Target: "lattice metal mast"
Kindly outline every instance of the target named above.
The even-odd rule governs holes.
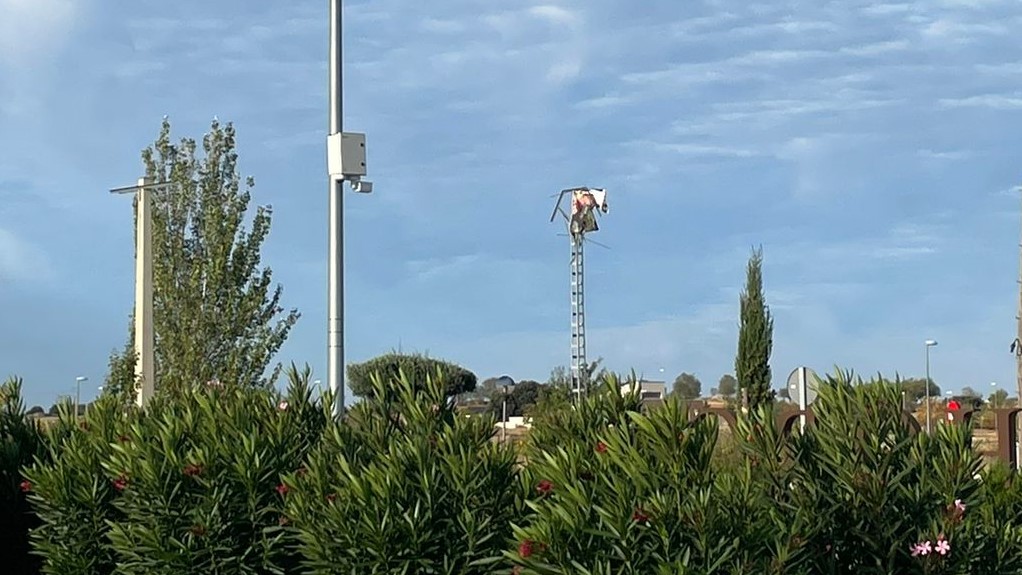
[[[584,248],[585,234],[599,230],[596,218],[597,212],[607,213],[606,190],[586,187],[564,189],[560,192],[551,219],[553,223],[559,212],[566,222],[570,246],[570,301],[571,323],[571,357],[570,368],[573,391],[578,399],[589,384],[589,377],[586,350],[585,275]],[[571,199],[570,212],[565,210],[562,205],[564,198],[570,195]]]

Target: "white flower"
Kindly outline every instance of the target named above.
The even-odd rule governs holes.
[[[288,409],[289,405],[287,401],[286,400],[282,400],[278,405],[278,409],[282,411],[284,411]]]

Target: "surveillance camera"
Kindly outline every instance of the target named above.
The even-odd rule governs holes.
[[[364,180],[356,180],[351,183],[353,191],[360,193],[372,193],[373,187],[372,182]]]

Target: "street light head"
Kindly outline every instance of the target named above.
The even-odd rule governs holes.
[[[79,376],[75,378],[76,382],[80,382],[79,383],[83,382],[88,381],[88,377],[83,376]]]
[[[930,347],[937,346],[938,342],[935,340],[930,339],[932,340],[927,340],[925,341],[925,345],[926,347]]]
[[[110,189],[110,193],[115,194],[127,194],[134,193],[143,188],[148,189],[159,189],[167,187],[171,185],[171,181],[162,181],[160,182],[154,182],[141,185],[126,186]]]

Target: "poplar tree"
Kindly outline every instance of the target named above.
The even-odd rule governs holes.
[[[254,180],[250,177],[243,182],[239,172],[235,128],[229,123],[222,125],[215,119],[202,140],[200,155],[196,141],[187,137],[173,144],[169,122],[165,117],[157,140],[142,153],[146,176],[168,185],[152,189],[154,310],[155,354],[155,384],[158,391],[217,381],[227,385],[258,386],[271,384],[280,373],[281,365],[269,366],[300,315],[296,309],[285,311],[281,304],[283,288],[272,283],[272,269],[261,264],[261,247],[271,228],[271,207],[257,206],[246,228]],[[124,351],[112,354],[107,384],[110,392],[128,394],[134,387],[135,358],[131,330]]]

